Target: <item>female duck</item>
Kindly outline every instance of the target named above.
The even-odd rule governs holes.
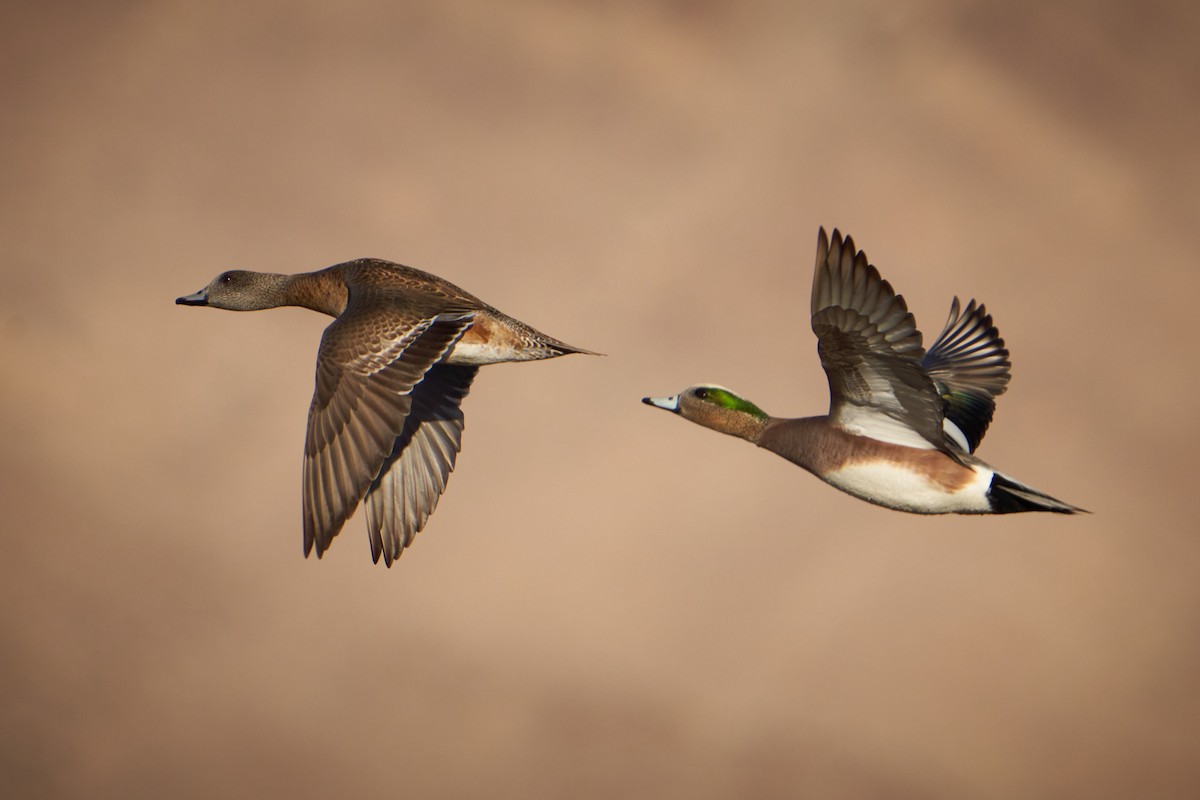
[[[383,557],[389,567],[427,522],[445,488],[459,451],[464,420],[460,406],[480,366],[502,362],[538,360],[587,351],[558,341],[501,312],[440,277],[380,259],[359,259],[310,273],[286,275],[235,270],[222,273],[203,290],[177,299],[175,303],[246,311],[288,306],[304,307],[336,317],[323,334],[317,356],[316,388],[309,414],[304,459],[302,500],[305,555],[315,547],[319,558],[361,502],[365,500],[373,560]]]

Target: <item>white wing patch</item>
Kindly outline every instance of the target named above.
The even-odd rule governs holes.
[[[961,429],[953,422],[948,418],[943,418],[943,430],[962,451],[968,453],[972,452],[969,443]]]
[[[937,449],[928,441],[916,431],[898,419],[871,408],[844,403],[837,410],[833,422],[849,433],[884,442],[919,449]]]

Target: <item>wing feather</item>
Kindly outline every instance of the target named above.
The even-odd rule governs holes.
[[[812,297],[812,327],[818,338],[818,351],[830,385],[831,398],[830,415],[834,421],[865,436],[876,435],[911,446],[942,449],[947,446],[941,420],[941,403],[932,381],[920,365],[924,353],[921,334],[903,299],[869,262],[865,253],[856,249],[852,237],[843,237],[835,228],[831,239],[820,229]]]
[[[1004,393],[1011,378],[1009,354],[1004,342],[984,306],[971,300],[963,311],[956,296],[953,301],[948,319],[941,334],[922,359],[922,365],[933,381],[937,392],[943,401],[943,414],[963,435],[967,451],[972,453],[984,436],[994,414],[995,398]]]
[[[403,312],[396,304],[375,296],[357,300],[352,291],[347,310],[326,329],[318,352],[316,387],[308,421],[303,476],[304,545],[306,556],[315,548],[320,557],[359,504],[386,461],[410,414],[412,392],[429,370],[452,348],[474,319],[471,313],[442,314],[425,317]]]
[[[389,567],[397,559],[425,525],[445,489],[460,449],[464,420],[461,404],[479,368],[474,366],[439,364],[432,367],[411,394],[411,408],[401,435],[396,438],[391,451],[378,475],[372,483],[366,497],[367,518],[373,557],[377,563],[381,555]]]

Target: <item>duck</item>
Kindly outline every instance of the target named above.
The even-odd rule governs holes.
[[[289,275],[241,270],[225,270],[200,291],[177,298],[176,304],[246,312],[294,305],[334,317],[324,331],[317,351],[315,391],[308,414],[302,477],[303,546],[306,558],[314,549],[319,559],[360,504],[365,505],[372,560],[390,567],[427,523],[443,493],[460,451],[464,420],[461,405],[482,365],[541,360],[572,354],[598,355],[551,337],[502,312],[446,280],[419,269],[376,258],[361,258],[312,272]]]
[[[902,296],[897,294],[851,238],[834,229],[831,237],[820,227],[811,297],[811,323],[830,390],[830,407],[827,415],[796,418],[776,418],[726,387],[715,384],[694,385],[671,397],[643,397],[643,402],[710,429],[744,439],[787,460],[851,496],[885,508],[919,514],[1003,514],[1020,512],[1087,513],[1084,509],[1056,499],[992,468],[974,454],[993,418],[996,398],[1006,391],[1011,378],[1009,352],[984,305],[971,300],[964,308],[955,296],[944,329],[928,350]]]

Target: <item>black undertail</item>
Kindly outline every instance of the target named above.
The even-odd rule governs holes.
[[[992,478],[987,495],[993,513],[1000,514],[1036,511],[1066,514],[1090,513],[1083,509],[1056,499],[1006,477],[997,471]]]

